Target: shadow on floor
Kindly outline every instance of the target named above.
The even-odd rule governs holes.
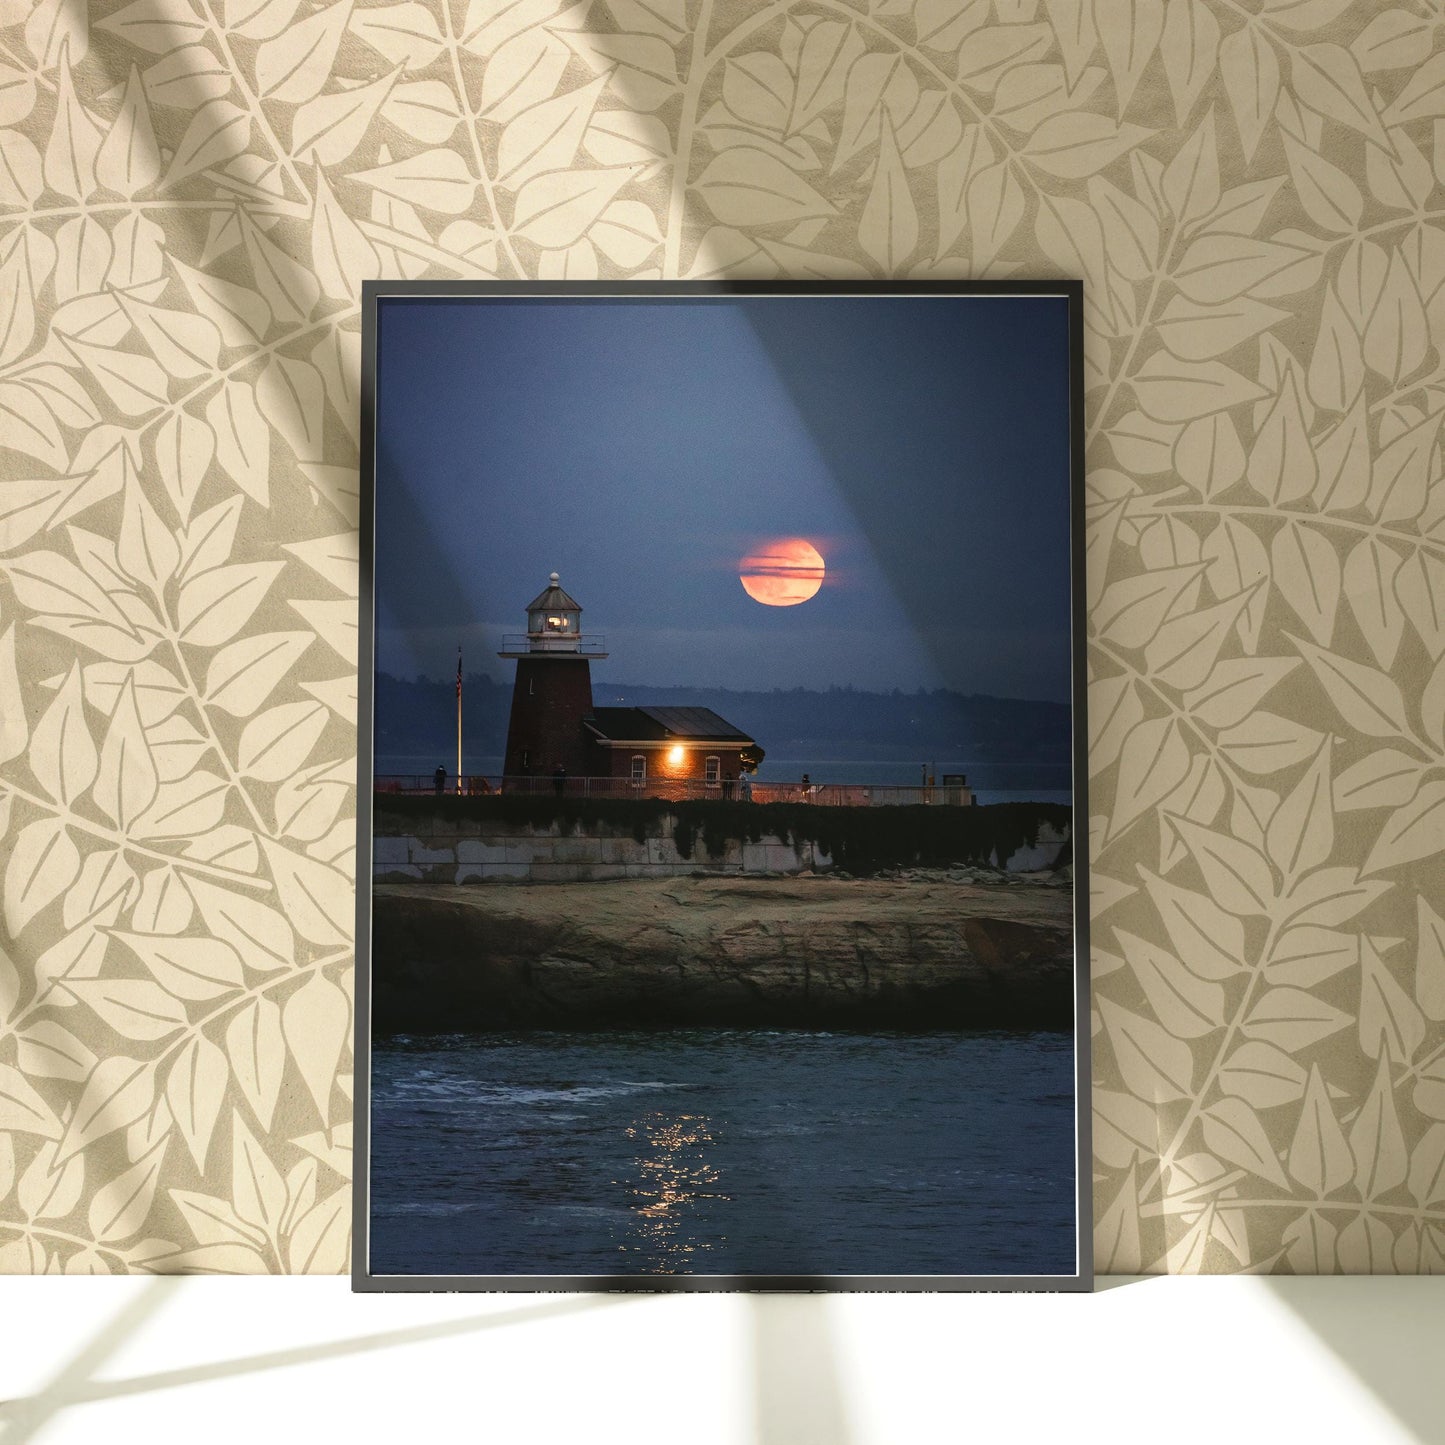
[[[1423,1445],[1445,1445],[1445,1375],[1440,1366],[1445,1357],[1445,1279],[1434,1277],[1362,1277],[1344,1281],[1337,1277],[1277,1277],[1263,1281],[1278,1301],[1292,1312],[1367,1387],[1376,1398]]]

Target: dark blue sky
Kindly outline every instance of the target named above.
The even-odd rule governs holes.
[[[523,609],[554,569],[584,609],[583,630],[605,634],[611,656],[594,677],[659,686],[929,688],[1064,700],[1069,696],[1067,305],[1062,298],[757,297],[705,299],[388,299],[378,307],[377,667],[398,675],[449,676],[462,641],[468,670],[509,677],[511,665],[496,658],[502,632],[524,631]],[[776,535],[806,535],[825,556],[829,577],[815,599],[793,608],[767,608],[749,599],[737,580],[737,561],[757,542]]]

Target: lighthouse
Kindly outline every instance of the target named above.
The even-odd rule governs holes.
[[[503,769],[506,777],[551,776],[560,767],[573,776],[586,776],[592,759],[593,742],[582,721],[593,714],[589,661],[606,657],[601,636],[584,636],[581,631],[581,606],[561,588],[559,574],[552,571],[547,587],[526,606],[527,633],[505,637],[500,657],[517,661]]]

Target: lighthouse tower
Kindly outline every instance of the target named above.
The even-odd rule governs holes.
[[[527,634],[505,637],[500,657],[517,661],[504,763],[506,777],[551,776],[560,765],[571,776],[585,775],[593,748],[582,720],[593,713],[589,661],[606,657],[601,636],[584,636],[580,631],[581,606],[560,587],[558,573],[552,572],[546,589],[527,605]]]

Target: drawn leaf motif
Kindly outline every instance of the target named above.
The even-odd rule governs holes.
[[[1347,1026],[1350,1020],[1341,1010],[1303,990],[1286,986],[1268,988],[1257,1000],[1244,1020],[1242,1030],[1247,1037],[1273,1043],[1287,1053],[1298,1053]]]
[[[340,166],[357,150],[376,116],[390,95],[400,73],[399,68],[369,83],[343,91],[318,95],[297,107],[291,121],[291,148],[294,155],[316,157],[323,166]]]
[[[1219,984],[1199,977],[1164,950],[1135,935],[1116,929],[1115,933],[1126,959],[1136,975],[1154,1014],[1173,1037],[1188,1039],[1201,1037],[1224,1025],[1224,991]]]
[[[1119,122],[1094,112],[1085,111],[1050,116],[1036,128],[1022,152],[1032,163],[1051,175],[1065,179],[1082,179],[1103,169],[1113,161],[1147,139],[1153,133],[1142,126]]]
[[[1318,1210],[1311,1208],[1285,1227],[1281,1237],[1287,1259],[1297,1275],[1326,1275],[1336,1273],[1336,1259],[1335,1242],[1338,1234],[1335,1226]]]
[[[1147,1102],[1162,1102],[1191,1096],[1193,1077],[1193,1054],[1187,1043],[1171,1036],[1157,1023],[1134,1013],[1106,998],[1100,998],[1099,1007],[1108,1039],[1125,1085],[1137,1096]]]
[[[835,208],[796,173],[771,154],[748,146],[735,146],[714,157],[694,184],[719,222],[731,226],[746,227],[782,222],[795,222],[832,215]],[[522,213],[526,187],[518,199],[518,216]],[[604,178],[614,173],[601,171],[587,174]],[[543,178],[531,184],[541,186]]]
[[[181,589],[176,606],[182,640],[200,646],[216,646],[227,641],[245,626],[284,564],[278,561],[234,564],[212,569],[187,580]]]
[[[206,404],[206,418],[213,434],[215,456],[228,475],[258,504],[265,507],[269,500],[269,437],[251,384],[228,378]]]
[[[71,1082],[83,1083],[97,1062],[97,1055],[68,1030],[49,1019],[40,1019],[27,1024],[24,1032],[16,1037],[16,1064],[22,1076],[64,1079]]]
[[[1337,1118],[1317,1065],[1311,1065],[1300,1117],[1286,1157],[1289,1175],[1313,1195],[1328,1196],[1354,1177],[1354,1158]]]
[[[391,62],[410,70],[424,68],[437,58],[445,44],[435,13],[419,0],[403,0],[403,2],[359,9],[352,15],[350,30]]]
[[[229,943],[215,938],[145,934],[116,930],[112,935],[134,952],[161,986],[176,998],[193,1001],[214,999],[245,986],[240,957]]]
[[[1309,439],[1303,404],[1294,370],[1290,369],[1285,377],[1277,398],[1266,415],[1249,454],[1247,472],[1251,485],[1270,502],[1276,505],[1300,500],[1313,492],[1318,478],[1317,460]]]
[[[75,1157],[57,1164],[57,1145],[48,1141],[41,1146],[20,1178],[17,1191],[17,1202],[23,1215],[32,1220],[62,1219],[74,1210],[84,1186],[85,1178],[85,1160]]]
[[[966,194],[966,212],[970,228],[973,260],[976,267],[984,266],[995,260],[1015,231],[1024,213],[1026,201],[1023,189],[1006,160],[978,170],[969,183]]]
[[[1190,754],[1176,717],[1164,716],[1138,723],[1125,737],[1120,755],[1119,778],[1110,825],[1110,838],[1115,837],[1136,819],[1158,805],[1184,780],[1189,768]]]
[[[238,748],[237,770],[243,775],[267,782],[279,782],[302,767],[329,720],[329,712],[321,703],[312,701],[284,704],[270,709],[253,718],[243,730]]]
[[[250,144],[252,119],[251,114],[227,98],[217,98],[207,102],[196,111],[179,142],[163,183],[168,189],[193,174],[222,165],[245,152]]]
[[[192,837],[212,829],[221,821],[231,784],[223,777],[202,768],[174,781],[160,783],[153,804],[133,822],[132,832],[141,839]]]
[[[1288,1189],[1288,1182],[1254,1108],[1243,1097],[1225,1096],[1206,1107],[1201,1116],[1205,1144],[1223,1160],[1241,1167],[1282,1189]]]
[[[1318,406],[1344,412],[1359,394],[1364,381],[1364,368],[1358,335],[1333,287],[1326,289],[1322,314],[1309,367],[1307,383],[1310,397]],[[1326,469],[1332,481],[1337,473]]]
[[[1364,209],[1364,199],[1358,187],[1347,173],[1310,147],[1297,140],[1287,132],[1282,131],[1281,135],[1295,193],[1309,218],[1321,229],[1332,235],[1350,235],[1358,228]]]
[[[859,229],[859,243],[887,274],[894,274],[916,250],[919,231],[917,213],[891,121],[886,115],[882,121],[879,153],[872,186],[862,211]]]
[[[168,1192],[192,1234],[200,1246],[241,1245],[249,1250],[264,1244],[264,1234],[260,1229],[241,1220],[229,1200],[172,1187]]]
[[[153,1064],[119,1054],[110,1054],[100,1060],[81,1093],[57,1151],[57,1163],[61,1163],[97,1140],[117,1130],[128,1127],[150,1111],[155,1101],[155,1077]]]
[[[205,702],[235,717],[250,717],[259,709],[314,639],[311,632],[272,632],[243,637],[214,653],[206,673]]]
[[[257,288],[276,319],[284,323],[302,322],[308,318],[320,299],[320,288],[314,274],[263,232],[248,215],[242,215],[241,231]]]
[[[19,1070],[8,1064],[0,1063],[0,1130],[58,1140],[62,1132],[61,1121],[52,1108]]]
[[[1118,757],[1124,741],[1143,718],[1143,705],[1132,677],[1126,673],[1112,678],[1095,681],[1090,688],[1089,722],[1090,730],[1089,763],[1091,774],[1101,773]]]
[[[1336,811],[1348,811],[1385,806],[1399,808],[1415,797],[1422,776],[1420,761],[1397,749],[1379,748],[1338,774],[1333,783]]]
[[[1417,924],[1416,998],[1426,1017],[1435,1022],[1445,1020],[1445,922],[1421,894],[1417,899]]]
[[[1127,648],[1143,647],[1153,638],[1162,622],[1189,586],[1197,580],[1202,569],[1198,563],[1155,570],[1111,584],[1105,591],[1096,608],[1091,620],[1103,639]]]
[[[350,1028],[350,1008],[345,992],[317,971],[297,990],[290,995],[282,1007],[282,1029],[290,1052],[324,1121],[330,1123],[330,1102],[338,1065]]]
[[[1160,53],[1173,98],[1177,124],[1182,127],[1191,113],[1198,98],[1217,70],[1220,35],[1219,23],[1208,8],[1195,5],[1188,0],[1168,0],[1160,49]]]
[[[71,71],[71,61],[63,45],[57,78],[55,116],[44,154],[43,172],[46,186],[66,199],[79,202],[87,199],[96,186],[95,164],[104,136],[77,96]]]
[[[1170,815],[1167,820],[1186,847],[1203,875],[1210,897],[1228,912],[1240,917],[1267,915],[1276,896],[1275,885],[1268,862],[1260,852],[1240,839],[1207,828],[1185,817]]]
[[[101,750],[92,796],[97,807],[124,830],[151,805],[157,792],[158,777],[154,760],[142,725],[132,674],[120,691]]]
[[[1360,956],[1360,936],[1314,925],[1304,925],[1286,929],[1275,942],[1263,969],[1263,976],[1267,983],[1289,985],[1308,990],[1344,970],[1358,965]]]
[[[145,1042],[169,1038],[188,1022],[185,1010],[168,992],[151,980],[109,978],[80,979],[72,977],[65,980],[64,988],[89,1007],[111,1028],[126,1039]]]
[[[167,1102],[198,1169],[204,1174],[214,1129],[225,1094],[230,1072],[225,1053],[199,1033],[188,1041],[171,1067],[166,1086]]]
[[[1291,77],[1294,92],[1304,105],[1360,133],[1374,144],[1388,151],[1391,147],[1383,126],[1367,91],[1356,60],[1347,49],[1334,44],[1313,44],[1290,49]]]
[[[1183,144],[1165,169],[1162,181],[1163,194],[1178,226],[1182,227],[1213,212],[1221,199],[1221,183],[1214,117],[1211,109],[1190,137]]]
[[[1415,1002],[1395,980],[1373,940],[1367,936],[1360,939],[1360,1049],[1371,1058],[1392,1059],[1397,1063],[1409,1063],[1424,1042],[1426,1030],[1425,1018]]]
[[[1384,113],[1384,121],[1391,126],[1401,126],[1417,120],[1445,116],[1445,55],[1436,50],[1409,78]],[[1426,32],[1426,45],[1430,44]]]
[[[1164,925],[1179,961],[1200,979],[1219,981],[1235,975],[1244,968],[1245,948],[1244,928],[1239,918],[1225,911],[1213,899],[1182,888],[1140,866],[1139,872]]]
[[[130,198],[156,181],[161,173],[161,159],[158,144],[152,124],[144,86],[137,68],[132,65],[121,104],[108,134],[98,149],[96,160],[96,179],[105,188]]]
[[[281,1025],[280,1007],[262,995],[234,1015],[227,1026],[225,1040],[230,1066],[243,1095],[263,1130],[269,1130],[284,1078],[286,1047]]]
[[[1147,415],[1161,422],[1188,422],[1267,395],[1263,388],[1218,361],[1186,362],[1159,350],[1149,357],[1134,376],[1132,383],[1139,406]]]
[[[284,1180],[262,1145],[253,1135],[239,1111],[232,1111],[232,1201],[236,1215],[244,1222],[261,1228],[268,1237],[274,1237],[287,1204]]]
[[[1174,279],[1181,292],[1192,301],[1206,305],[1222,304],[1245,294],[1270,295],[1280,293],[1268,284],[1283,285],[1291,270],[1310,258],[1311,251],[1277,241],[1260,240],[1248,235],[1212,232],[1202,234],[1190,242],[1174,272]]]
[[[243,892],[219,886],[199,877],[187,877],[186,882],[210,934],[234,947],[249,969],[270,973],[292,968],[296,965],[296,940],[291,924],[283,912]]]
[[[470,208],[477,185],[462,156],[453,150],[440,148],[421,151],[416,155],[350,174],[346,179],[367,185],[386,196],[442,214],[459,215]]]
[[[1355,1182],[1363,1199],[1377,1199],[1405,1181],[1409,1156],[1395,1103],[1395,1094],[1390,1079],[1390,1059],[1382,1056],[1369,1093],[1350,1127],[1349,1143],[1355,1162]]]
[[[1380,737],[1410,737],[1404,713],[1404,702],[1398,686],[1388,674],[1340,654],[1330,652],[1297,638],[1290,638],[1314,671],[1324,690],[1348,726],[1366,735]]]
[[[1219,1083],[1225,1093],[1243,1099],[1255,1109],[1278,1107],[1302,1099],[1308,1075],[1294,1059],[1272,1044],[1260,1041],[1246,1041],[1236,1047],[1220,1066]]]
[[[1426,506],[1431,462],[1443,413],[1435,412],[1402,433],[1375,455],[1371,471],[1369,495],[1365,502],[1369,510],[1383,522],[1414,521]]]
[[[197,494],[216,451],[216,434],[211,426],[182,410],[167,418],[157,431],[155,438],[156,466],[167,494],[182,524],[188,521]],[[213,397],[212,402],[225,394],[224,389]]]
[[[66,337],[62,340],[65,347],[99,385],[116,410],[129,419],[142,417],[169,403],[168,374],[154,359]]]
[[[91,1199],[87,1219],[91,1235],[100,1244],[113,1244],[132,1237],[144,1227],[151,1209],[169,1140],[164,1137],[131,1166],[102,1184]]]
[[[350,881],[338,870],[263,838],[261,845],[274,878],[280,900],[292,925],[310,942],[326,947],[350,942],[353,924]]]
[[[523,111],[508,123],[502,133],[498,151],[498,182],[516,191],[528,180],[547,171],[561,171],[572,165],[607,79],[603,75],[576,89],[547,99]]]
[[[1256,589],[1250,588],[1209,607],[1175,617],[1163,623],[1153,639],[1145,646],[1145,658],[1155,679],[1172,688],[1184,690],[1202,685],[1214,670],[1221,651]]]
[[[349,1254],[350,1238],[349,1191],[339,1189],[301,1215],[292,1230],[287,1246],[287,1261],[290,1272],[298,1274],[336,1274],[344,1271]]]
[[[7,930],[12,937],[17,936],[35,916],[62,894],[78,876],[81,864],[79,852],[60,817],[40,819],[27,825],[15,838],[5,870],[4,887],[4,911]]]
[[[1435,1123],[1428,1128],[1411,1155],[1407,1179],[1410,1193],[1422,1209],[1445,1200],[1445,1124]]]
[[[90,787],[97,773],[98,755],[86,720],[81,667],[75,663],[52,701],[37,722],[32,735],[29,760],[32,772],[46,795],[67,809]]]
[[[1424,782],[1411,800],[1393,812],[1381,830],[1364,866],[1365,873],[1374,873],[1433,856],[1445,848],[1445,780],[1431,779]]]
[[[257,49],[255,63],[257,85],[261,94],[271,101],[298,104],[312,99],[321,91],[332,71],[334,61],[351,12],[350,0],[340,0],[324,6],[304,19],[287,27],[283,33],[263,42]]]
[[[1331,741],[1327,737],[1309,767],[1281,802],[1269,824],[1266,835],[1266,846],[1269,857],[1288,879],[1326,863],[1334,846],[1334,819],[1330,763]]]

